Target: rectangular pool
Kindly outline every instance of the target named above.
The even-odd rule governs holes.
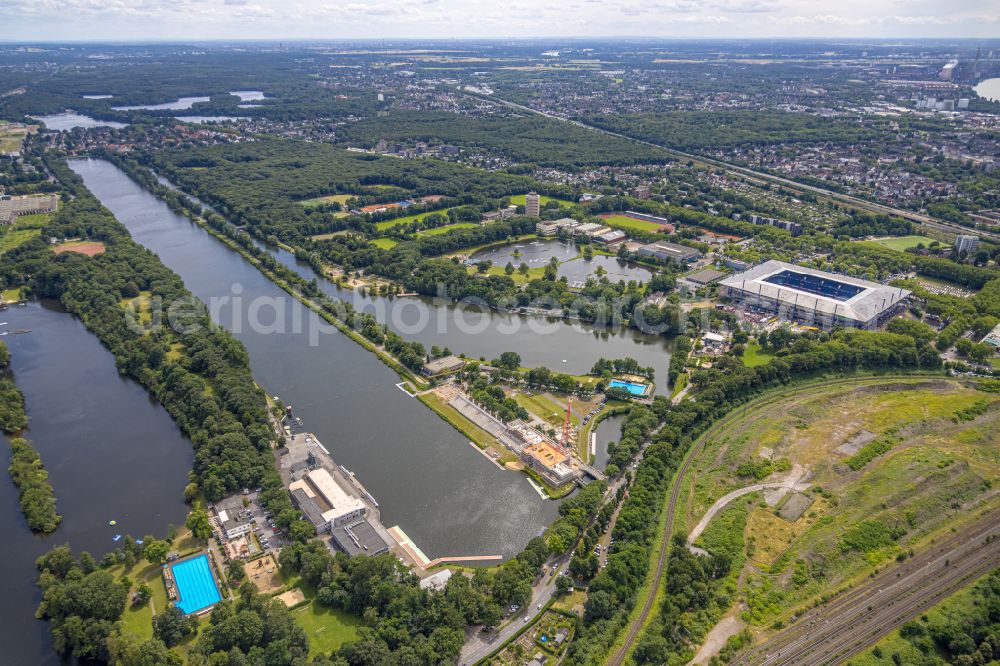
[[[179,598],[175,604],[186,614],[192,614],[211,606],[220,601],[220,595],[212,574],[210,565],[206,553],[196,557],[178,562],[170,566],[173,577],[176,584]]]
[[[646,393],[648,385],[617,379],[613,379],[608,385],[609,388],[625,388],[631,395],[643,397]]]

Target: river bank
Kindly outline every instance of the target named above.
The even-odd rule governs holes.
[[[384,523],[401,525],[430,557],[457,553],[497,553],[512,556],[532,537],[540,533],[558,512],[556,503],[542,501],[523,477],[502,473],[465,443],[465,439],[419,402],[396,388],[398,376],[298,301],[291,298],[232,249],[168,207],[108,162],[84,159],[70,164],[90,189],[129,230],[135,240],[158,254],[163,262],[180,275],[189,289],[212,309],[213,319],[230,330],[247,347],[255,379],[271,393],[290,403],[339,461],[356,473],[379,500]],[[256,331],[247,325],[247,306],[267,302],[268,331]]]
[[[183,525],[187,509],[182,496],[194,455],[191,444],[165,410],[137,382],[119,375],[113,356],[79,321],[54,301],[33,301],[2,313],[9,327],[32,332],[3,338],[11,350],[11,369],[24,396],[30,423],[25,435],[30,438],[44,461],[58,501],[62,524],[49,536],[31,533],[18,507],[17,489],[9,480],[0,484],[0,525],[5,526],[5,547],[0,552],[0,565],[6,573],[0,604],[4,620],[0,625],[0,641],[5,663],[51,665],[63,663],[54,651],[46,623],[33,618],[32,609],[40,602],[34,559],[56,545],[70,541],[77,550],[86,550],[98,557],[115,547],[114,534],[165,536],[168,524]]]

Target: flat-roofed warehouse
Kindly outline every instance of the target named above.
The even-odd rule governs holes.
[[[353,522],[335,527],[331,531],[333,543],[341,550],[350,556],[361,555],[373,556],[389,552],[389,546],[379,535],[372,525],[363,517]]]
[[[782,319],[825,328],[848,327],[875,329],[900,311],[911,292],[907,290],[774,260],[771,260],[720,281],[720,293],[745,306],[776,313]]]
[[[311,471],[301,479],[293,482],[289,486],[289,490],[295,503],[320,532],[328,531],[338,526],[355,520],[365,515],[366,509],[361,500],[348,494],[326,469],[320,468]]]
[[[701,252],[696,249],[665,241],[659,241],[642,246],[638,249],[637,253],[641,256],[652,258],[665,263],[673,261],[678,264],[684,264],[693,262],[701,257]]]

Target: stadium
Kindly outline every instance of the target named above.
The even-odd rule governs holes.
[[[829,273],[784,262],[771,260],[720,281],[720,293],[747,307],[775,313],[784,320],[820,327],[827,330],[838,327],[875,329],[900,311],[910,291],[856,278]]]

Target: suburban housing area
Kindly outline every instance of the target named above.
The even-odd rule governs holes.
[[[0,603],[0,663],[80,662],[121,666],[551,666],[992,664],[1000,658],[1000,319],[1000,40],[920,32],[996,25],[985,4],[975,25],[958,6],[901,22],[899,7],[814,8],[794,0],[762,7],[642,5],[546,6],[507,13],[501,40],[477,36],[500,15],[465,4],[289,7],[285,17],[253,3],[128,11],[113,5],[65,18],[48,7],[1,9],[0,59],[0,423],[10,447],[4,567],[12,583]],[[688,25],[758,34],[754,39],[538,37],[540,31]],[[156,41],[149,19],[183,14],[218,40]],[[49,20],[55,34],[98,39],[104,22],[137,27],[132,43],[27,41]],[[283,33],[307,10],[314,30],[355,30],[354,16],[378,14],[346,42]],[[438,39],[411,26],[448,14],[440,31],[463,25],[464,39]],[[259,42],[224,37],[251,29],[269,31]],[[833,31],[828,39],[794,35],[807,27]],[[400,29],[410,38],[365,37]]]

